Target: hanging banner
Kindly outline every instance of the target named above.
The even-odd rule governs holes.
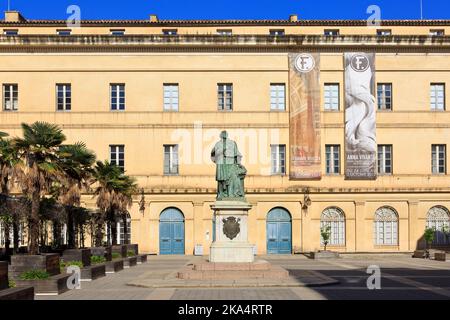
[[[375,53],[345,53],[344,57],[345,73],[345,175],[346,179],[376,179],[377,173],[376,158],[377,154],[376,131],[376,110],[375,87]]]
[[[289,56],[289,69],[290,115],[290,179],[321,179],[321,146],[320,123],[320,53],[291,53]]]

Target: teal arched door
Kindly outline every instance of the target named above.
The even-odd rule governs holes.
[[[282,208],[274,208],[268,213],[267,218],[267,254],[292,254],[292,230],[291,217],[290,213],[286,210]]]
[[[185,252],[185,235],[184,216],[180,210],[173,208],[168,208],[163,211],[160,216],[159,234],[160,242],[160,255],[183,255]]]

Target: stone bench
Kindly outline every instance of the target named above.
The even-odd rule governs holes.
[[[137,265],[137,256],[133,256],[135,257],[130,257],[124,258],[124,268],[128,268],[133,267]]]
[[[138,258],[137,263],[139,264],[146,263],[147,261],[148,255],[146,254],[141,254],[143,255],[138,255],[137,258]]]
[[[444,261],[445,263],[446,259],[446,252],[436,252],[434,255],[434,259],[438,261]]]
[[[338,252],[330,251],[319,251],[315,252],[310,252],[310,258],[319,260],[322,259],[334,259],[339,258],[339,254]]]
[[[60,273],[60,256],[57,254],[44,254],[40,255],[36,255],[32,256],[28,255],[14,255],[11,257],[10,276],[14,279],[19,279],[20,275],[24,272],[32,270],[44,270],[52,276],[59,275]]]
[[[106,268],[106,273],[115,273],[123,270],[124,268],[124,259],[115,259],[111,261],[107,261],[105,264]]]
[[[84,267],[80,269],[81,273],[81,281],[91,281],[106,276],[106,265],[107,264],[103,263],[102,264],[98,264],[90,266]],[[70,274],[71,273],[67,273],[67,266],[65,269],[65,274]]]
[[[7,289],[9,288],[8,271],[8,263],[3,261],[1,262],[0,263],[0,290]]]
[[[91,250],[89,249],[68,249],[63,252],[62,259],[67,262],[74,261],[80,261],[82,262],[84,267],[90,266],[91,264]]]
[[[104,256],[107,261],[111,261],[112,259],[112,247],[110,246],[106,246],[104,247],[94,247],[90,248],[92,257],[93,256]]]
[[[11,288],[3,290],[0,290],[0,301],[26,300],[34,300],[34,287],[30,286],[28,287],[21,287]]]
[[[62,274],[56,275],[44,280],[15,280],[17,287],[34,287],[34,291],[36,295],[58,295],[65,292],[69,290],[67,285],[67,281],[70,275],[66,274],[67,275]]]
[[[425,258],[426,252],[425,254],[425,250],[415,250],[413,254],[413,258]]]

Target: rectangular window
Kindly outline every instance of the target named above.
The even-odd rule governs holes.
[[[378,83],[377,88],[378,109],[379,110],[392,110],[392,84],[390,83]]]
[[[178,84],[165,84],[163,85],[164,89],[164,111],[178,111],[179,105],[179,88]]]
[[[125,168],[124,155],[124,145],[110,145],[110,163],[117,166],[122,169],[123,172]]]
[[[233,110],[233,85],[231,84],[227,84],[219,83],[218,86],[218,109],[224,111],[229,111]]]
[[[217,29],[217,33],[218,35],[227,36],[231,36],[232,34],[232,30],[230,29]]]
[[[443,29],[431,29],[430,32],[430,36],[436,37],[437,36],[445,36],[445,30]]]
[[[285,35],[285,30],[283,29],[271,29],[269,32],[270,35],[273,36],[281,36]]]
[[[9,36],[17,36],[18,34],[18,30],[16,29],[5,29],[4,31],[4,35]]]
[[[339,93],[340,92],[339,88],[339,84],[325,84],[324,89],[324,110],[327,111],[338,111],[339,109],[339,104],[340,100]]]
[[[326,173],[330,175],[336,175],[340,174],[340,145],[327,145],[325,146],[326,156]]]
[[[286,172],[286,146],[284,145],[271,145],[271,174],[274,175],[284,175]]]
[[[446,145],[432,145],[432,164],[431,162],[432,168],[432,173],[435,174],[445,174],[446,172]]]
[[[114,36],[121,36],[125,35],[125,30],[123,29],[111,29],[110,32],[111,35]]]
[[[324,35],[327,36],[339,36],[340,34],[340,30],[338,29],[328,29],[324,30]]]
[[[441,111],[445,110],[445,84],[441,83],[432,83],[430,89],[430,106],[431,110],[437,111]]]
[[[178,145],[164,145],[164,174],[167,175],[176,175],[179,173],[178,158]]]
[[[63,30],[57,30],[57,35],[64,36],[69,36],[71,35],[71,31],[70,29],[67,29]]]
[[[3,109],[6,111],[17,111],[18,109],[18,85],[16,84],[4,84],[3,87]]]
[[[71,84],[57,84],[56,86],[56,90],[57,98],[56,96],[57,102],[57,110],[60,111],[70,111],[71,109]]]
[[[378,174],[383,175],[391,175],[392,173],[392,145],[378,145]]]
[[[163,31],[163,35],[177,35],[177,29],[164,29]]]
[[[125,110],[125,84],[110,84],[111,105],[111,110]]]
[[[285,96],[285,84],[275,84],[275,83],[270,85],[270,92],[271,106],[271,110],[283,111],[286,109],[285,104],[286,99]]]
[[[392,31],[389,29],[381,29],[377,30],[377,35],[380,36],[390,36],[392,35]]]

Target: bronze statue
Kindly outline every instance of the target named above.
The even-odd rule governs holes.
[[[239,151],[235,141],[228,139],[228,134],[226,131],[222,131],[220,135],[221,140],[215,145],[211,153],[211,159],[216,165],[216,181],[218,182],[217,195],[217,200],[245,200],[244,185],[244,181],[247,171],[245,167],[241,163],[242,156]]]

